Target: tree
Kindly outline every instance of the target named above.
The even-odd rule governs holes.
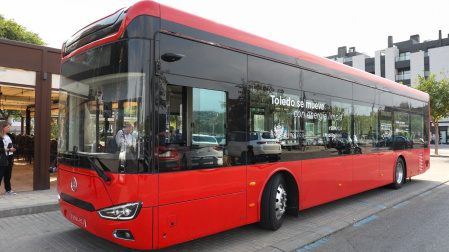
[[[10,110],[0,109],[0,115],[2,115],[2,118],[7,121],[12,117],[14,120],[19,121],[22,116],[22,112],[18,110]]]
[[[428,93],[430,97],[430,116],[435,128],[436,133],[435,150],[435,154],[439,155],[438,154],[438,147],[439,133],[438,131],[439,121],[444,118],[449,117],[449,78],[446,77],[440,80],[437,80],[435,74],[430,72],[427,78],[424,76],[418,75],[418,77],[414,82],[418,84],[415,88],[421,91]]]
[[[27,31],[26,28],[16,23],[13,19],[9,20],[6,20],[3,15],[0,14],[0,38],[3,38],[16,41],[39,45],[47,45],[42,40],[37,33],[34,33],[30,31]]]

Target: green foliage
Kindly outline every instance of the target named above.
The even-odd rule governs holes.
[[[14,110],[10,110],[0,109],[0,113],[3,119],[8,120],[11,116],[14,120],[19,121],[20,121],[22,115],[22,111]]]
[[[440,119],[441,120],[444,118],[449,117],[449,79],[446,77],[440,80],[437,80],[435,74],[430,72],[427,78],[424,76],[419,75],[415,82],[419,84],[415,88],[421,91],[428,93],[430,98],[430,103],[429,101],[430,109],[430,116],[435,128],[436,141],[435,144],[435,154],[439,155],[438,154],[438,146],[439,132],[438,128]]]
[[[53,139],[57,139],[58,137],[59,132],[58,131],[58,118],[51,118],[51,123],[50,134],[50,138]]]
[[[440,80],[437,80],[435,74],[429,72],[429,76],[427,77],[419,75],[415,82],[419,84],[415,88],[421,91],[428,93],[430,97],[430,112],[432,120],[434,124],[444,118],[449,117],[449,78],[444,78]]]
[[[6,20],[3,15],[0,14],[0,38],[3,38],[16,41],[39,45],[47,45],[42,40],[37,33],[34,33],[26,30],[26,28],[16,23],[13,19],[9,20]]]

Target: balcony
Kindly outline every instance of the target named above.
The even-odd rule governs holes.
[[[401,73],[397,75],[396,76],[396,82],[400,81],[409,80],[410,80],[411,76],[412,75],[408,72],[409,73]]]
[[[350,62],[351,62],[353,61],[352,57],[345,57],[343,62],[345,63]]]
[[[402,56],[396,57],[396,62],[410,60],[410,55],[406,55]]]

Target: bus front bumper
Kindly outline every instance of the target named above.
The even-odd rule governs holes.
[[[78,226],[95,235],[123,246],[136,249],[146,250],[153,249],[152,219],[153,213],[153,207],[141,208],[137,216],[131,220],[112,220],[101,218],[97,212],[98,211],[88,211],[70,204],[61,199],[60,198],[59,203],[61,212],[65,218]]]

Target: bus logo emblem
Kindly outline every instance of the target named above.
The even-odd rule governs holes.
[[[71,188],[73,192],[76,192],[77,188],[77,181],[75,177],[72,177],[71,182]]]

